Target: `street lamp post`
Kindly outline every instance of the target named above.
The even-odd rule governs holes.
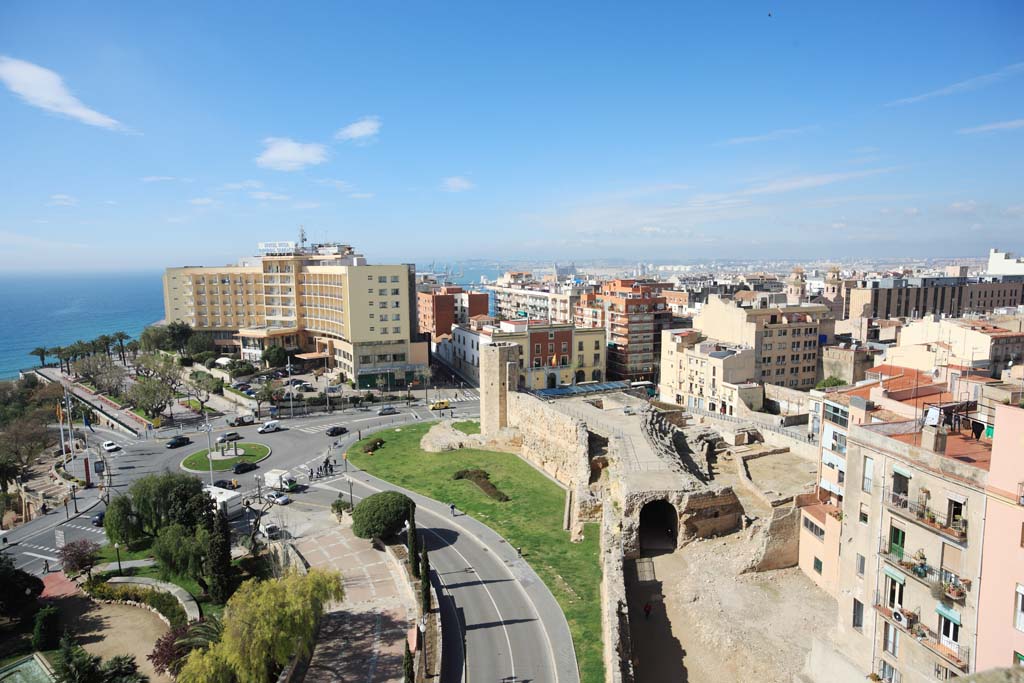
[[[292,370],[292,358],[289,354],[288,359],[288,365],[287,367],[289,380],[288,384],[289,388],[290,418],[294,419],[294,387],[291,382]]]
[[[119,542],[115,542],[114,546],[117,558],[118,570],[119,576],[123,574],[119,550]]]
[[[207,455],[209,467],[210,484],[212,487],[214,480],[213,481],[212,451],[212,436],[211,438],[212,427],[209,423],[208,415],[207,414],[206,423],[200,426],[199,429],[207,433],[208,447]]]
[[[72,484],[71,489],[72,500],[74,505],[74,511],[77,515],[79,512],[77,506],[76,485]]]
[[[420,635],[420,641],[422,652],[424,673],[427,669],[427,645],[426,632],[427,624],[426,626],[427,618],[424,614],[419,621],[418,628]]]

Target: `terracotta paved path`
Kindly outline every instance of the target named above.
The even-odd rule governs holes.
[[[374,550],[368,541],[354,537],[347,517],[344,524],[295,540],[294,545],[312,567],[338,570],[343,576],[345,598],[342,603],[333,605],[325,616],[315,650],[305,679],[307,683],[382,683],[403,680],[402,666],[407,629],[415,622],[416,612],[414,597],[398,567],[381,551]]]

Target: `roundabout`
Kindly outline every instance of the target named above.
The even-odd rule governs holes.
[[[211,468],[215,471],[226,471],[232,469],[235,464],[241,462],[257,463],[263,461],[271,455],[272,451],[268,445],[250,442],[243,442],[230,445],[222,455],[215,449],[212,458],[208,457],[209,449],[202,449],[184,458],[180,465],[181,469],[195,473],[207,473]],[[234,449],[237,445],[237,455]]]

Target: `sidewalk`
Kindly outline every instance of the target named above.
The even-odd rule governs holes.
[[[364,683],[400,683],[403,679],[404,646],[408,631],[415,623],[417,610],[414,597],[401,570],[384,552],[373,549],[369,541],[354,537],[349,516],[343,522],[314,535],[309,535],[294,542],[295,546],[311,567],[338,571],[342,574],[345,593],[343,602],[332,606],[324,617],[305,681],[311,683],[358,680]]]

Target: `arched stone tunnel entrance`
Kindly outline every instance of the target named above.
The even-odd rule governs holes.
[[[676,547],[678,535],[678,513],[674,505],[663,499],[647,502],[640,511],[639,542],[641,553],[652,551],[673,551]]]

